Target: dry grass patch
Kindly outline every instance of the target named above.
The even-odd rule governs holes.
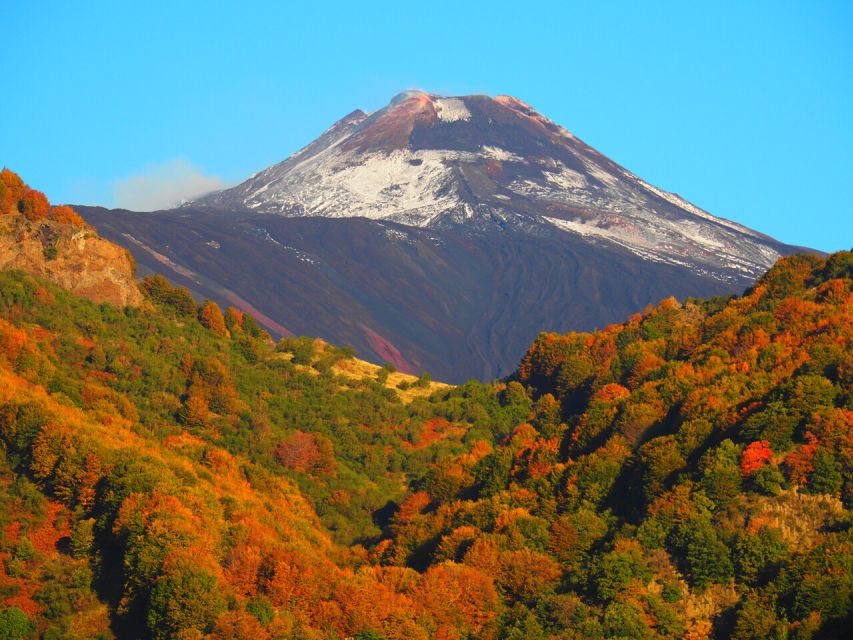
[[[394,390],[403,402],[407,403],[418,397],[428,396],[436,391],[447,388],[451,385],[435,381],[430,381],[424,386],[415,385],[419,380],[417,376],[396,371],[389,372],[384,387]],[[353,358],[339,361],[331,368],[335,374],[357,380],[361,380],[365,378],[374,379],[378,378],[383,367],[361,360]],[[401,385],[409,388],[400,388]]]

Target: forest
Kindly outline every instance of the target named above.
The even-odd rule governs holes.
[[[594,333],[540,334],[508,380],[451,387],[356,361],[351,350],[306,337],[273,341],[252,317],[234,308],[222,309],[155,275],[141,280],[146,302],[133,308],[96,304],[22,271],[0,271],[0,639],[144,638],[294,640],[677,638],[843,638],[853,605],[853,466],[853,252],[825,256],[797,255],[784,258],[740,297],[668,300]],[[1,212],[47,225],[85,225],[70,208],[54,207],[5,170],[0,177]]]

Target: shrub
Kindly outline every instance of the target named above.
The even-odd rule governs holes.
[[[148,296],[152,300],[174,309],[178,315],[186,317],[194,316],[198,310],[195,302],[187,289],[182,287],[174,287],[166,278],[158,274],[143,279],[141,285],[144,291]]]

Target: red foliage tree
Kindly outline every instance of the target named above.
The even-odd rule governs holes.
[[[242,329],[244,320],[244,313],[232,306],[227,308],[224,315],[224,320],[227,328],[233,333]]]
[[[772,459],[773,452],[767,439],[750,443],[744,450],[741,456],[740,465],[741,474],[744,477],[752,476]]]
[[[257,591],[259,575],[263,559],[261,551],[257,546],[249,544],[239,544],[228,553],[225,559],[226,574],[230,583],[239,593],[249,596],[255,595]]]
[[[296,431],[281,442],[277,448],[275,454],[280,463],[286,467],[300,472],[327,474],[334,471],[334,453],[331,441],[321,435]]]
[[[517,599],[535,599],[543,592],[553,586],[562,573],[559,566],[550,556],[525,548],[517,551],[504,551],[499,554],[500,568],[497,579],[508,594]]]
[[[412,494],[403,501],[397,513],[395,518],[398,523],[409,523],[422,513],[431,502],[430,497],[426,492],[420,491]]]
[[[787,470],[790,481],[795,484],[803,485],[807,484],[808,477],[814,470],[813,460],[817,450],[818,444],[818,440],[811,432],[807,432],[806,437],[807,443],[801,445],[785,457],[784,465]]]

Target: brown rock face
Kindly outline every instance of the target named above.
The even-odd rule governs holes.
[[[20,216],[4,216],[0,225],[0,269],[19,269],[47,279],[75,294],[99,303],[107,302],[119,306],[137,306],[144,300],[134,277],[134,263],[126,250],[98,236],[93,228],[46,221],[31,222]]]

